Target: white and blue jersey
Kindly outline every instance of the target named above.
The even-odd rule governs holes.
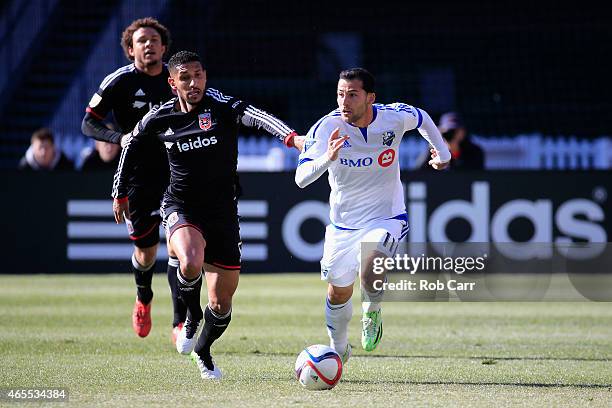
[[[424,112],[412,106],[400,103],[388,104],[373,104],[373,119],[368,127],[360,128],[343,121],[338,109],[321,118],[308,132],[305,143],[305,150],[300,154],[298,168],[326,154],[330,135],[336,127],[340,129],[340,136],[349,135],[340,151],[338,158],[328,166],[330,190],[330,220],[335,227],[346,229],[358,229],[366,227],[374,221],[406,216],[403,188],[400,179],[400,169],[398,155],[401,139],[405,132],[420,127],[424,118]]]
[[[321,262],[321,278],[336,286],[343,287],[352,285],[360,270],[361,254],[361,242],[376,243],[376,250],[388,256],[393,256],[399,242],[409,232],[398,158],[400,142],[405,132],[415,128],[436,149],[440,161],[450,161],[450,153],[436,126],[426,112],[406,104],[395,103],[387,105],[373,104],[373,120],[366,128],[359,128],[343,121],[338,109],[321,118],[309,131],[306,138],[304,150],[300,155],[295,178],[297,185],[303,188],[328,171],[328,178],[331,189],[330,198],[330,224],[326,229],[324,250]],[[328,143],[331,133],[339,127],[339,136],[349,135],[334,162],[327,157]]]

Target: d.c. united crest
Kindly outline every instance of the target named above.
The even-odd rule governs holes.
[[[383,133],[383,137],[382,141],[383,145],[389,146],[389,148],[392,144],[395,138],[395,134],[394,131],[387,131]]]
[[[206,113],[203,113],[198,115],[199,121],[199,126],[202,130],[206,131],[210,129],[212,127],[212,123],[211,114],[210,112]]]

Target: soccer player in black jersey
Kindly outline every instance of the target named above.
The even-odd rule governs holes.
[[[84,134],[98,140],[124,145],[128,134],[146,113],[174,96],[168,83],[169,71],[161,59],[170,45],[170,32],[155,19],[149,17],[133,21],[123,32],[121,44],[126,55],[133,63],[119,69],[107,76],[91,99],[82,122],[82,130]],[[153,295],[151,283],[159,242],[159,210],[162,196],[169,181],[168,162],[163,144],[158,142],[141,145],[137,154],[139,160],[126,183],[131,204],[129,218],[126,222],[130,238],[135,243],[131,269],[135,277],[137,288],[137,297],[132,315],[133,328],[139,337],[147,337],[151,328],[151,302]],[[171,288],[174,310],[172,337],[174,343],[186,316],[186,307],[180,300],[176,280],[178,261],[168,246],[170,256],[168,263],[168,280]],[[120,132],[108,129],[103,121],[111,111]]]
[[[241,265],[240,240],[236,198],[237,138],[240,124],[261,128],[281,140],[289,147],[302,143],[294,131],[279,119],[239,99],[225,95],[214,89],[206,87],[206,71],[198,54],[181,50],[169,60],[170,85],[177,93],[178,97],[149,112],[138,124],[132,133],[132,137],[122,153],[115,177],[113,192],[116,222],[122,222],[125,214],[129,214],[130,199],[127,181],[134,170],[135,148],[156,138],[164,143],[169,158],[171,178],[162,203],[162,214],[167,234],[180,262],[180,268],[177,274],[181,296],[188,308],[187,319],[176,343],[178,352],[192,355],[204,379],[219,379],[222,374],[210,355],[211,344],[226,330],[231,318],[232,297],[237,287]],[[203,312],[200,303],[203,266],[208,292],[208,304]],[[203,318],[204,323],[201,335],[196,334]]]

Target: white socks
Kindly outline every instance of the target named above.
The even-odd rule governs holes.
[[[380,302],[362,302],[362,307],[363,313],[378,311],[381,309]]]
[[[375,292],[370,292],[362,287],[362,299],[366,299],[366,301],[362,301],[362,307],[363,313],[367,313],[372,312],[379,311],[381,308],[380,304],[382,300],[384,295],[384,291],[382,288]],[[384,281],[384,282],[388,282],[387,281],[386,275]]]
[[[330,338],[330,346],[336,350],[341,356],[344,352],[348,343],[348,326],[353,312],[352,301],[350,300],[344,304],[336,305],[330,304],[329,299],[326,299],[326,306],[325,313],[326,317],[327,331]]]

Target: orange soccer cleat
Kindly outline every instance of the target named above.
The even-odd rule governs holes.
[[[136,334],[140,337],[146,337],[150,333],[152,325],[151,316],[151,306],[152,302],[147,305],[143,304],[140,300],[137,299],[134,306],[132,318],[132,322],[133,328]]]
[[[183,327],[184,323],[182,322],[175,327],[173,327],[171,334],[171,338],[173,346],[174,345],[176,345],[176,341],[178,336],[180,332]]]

